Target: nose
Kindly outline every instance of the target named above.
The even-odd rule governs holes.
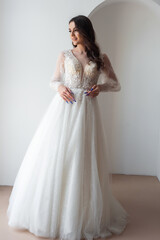
[[[71,36],[74,36],[74,32],[71,32]]]

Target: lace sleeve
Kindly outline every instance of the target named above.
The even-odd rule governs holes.
[[[110,61],[106,54],[104,54],[106,53],[102,54],[102,58],[104,62],[104,68],[100,70],[100,75],[98,81],[98,85],[100,86],[100,90],[101,92],[114,91],[120,91],[121,87],[121,86],[113,69]]]
[[[58,87],[61,85],[63,85],[64,81],[63,82],[64,78],[65,69],[64,66],[64,53],[65,52],[61,51],[57,59],[56,66],[53,74],[49,83],[49,86],[56,91],[58,91]]]

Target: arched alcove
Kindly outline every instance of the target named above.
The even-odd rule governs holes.
[[[160,96],[160,73],[159,69],[160,55],[159,56],[160,48],[160,33],[159,29],[160,25],[160,6],[153,1],[132,0],[114,0],[110,1],[108,0],[97,6],[89,15],[89,17],[93,23],[96,33],[97,40],[101,47],[102,51],[106,53],[109,57],[120,82],[121,86],[121,91],[117,92],[110,92],[106,94],[101,94],[99,100],[101,105],[102,115],[105,121],[105,125],[110,149],[110,156],[113,163],[113,172],[119,173],[143,175],[150,175],[157,176],[157,167],[159,160],[159,128],[160,112],[159,108]]]

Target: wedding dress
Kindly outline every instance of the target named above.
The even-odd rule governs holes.
[[[120,83],[108,77],[106,67],[102,70],[97,70],[96,64],[92,61],[87,62],[87,58],[81,59],[77,58],[70,48],[60,52],[56,65],[54,73],[49,83],[50,87],[56,92],[44,115],[29,145],[15,180],[10,197],[7,211],[8,221],[8,225],[17,229],[26,229],[35,235],[52,239],[57,238],[64,240],[78,240],[84,238],[91,240],[98,237],[105,238],[114,234],[120,234],[125,228],[129,220],[129,215],[118,200],[114,196],[110,187],[109,174],[109,162],[106,143],[103,126],[101,119],[97,97],[86,96],[84,92],[100,81],[101,85],[101,92],[114,91],[119,91],[121,88]],[[75,101],[67,102],[59,95],[58,87],[62,84],[71,89],[74,94]]]

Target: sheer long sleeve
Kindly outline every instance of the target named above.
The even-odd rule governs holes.
[[[57,59],[56,66],[53,74],[49,83],[49,86],[56,91],[58,91],[58,87],[61,85],[63,85],[64,81],[63,82],[64,78],[65,71],[64,64],[64,57],[65,59],[63,51],[61,51]]]
[[[98,85],[100,86],[100,90],[101,92],[114,91],[120,91],[121,87],[121,86],[115,73],[113,69],[110,61],[106,54],[104,54],[106,53],[102,54],[102,56],[104,63],[104,68],[99,71],[101,71],[98,81]]]

